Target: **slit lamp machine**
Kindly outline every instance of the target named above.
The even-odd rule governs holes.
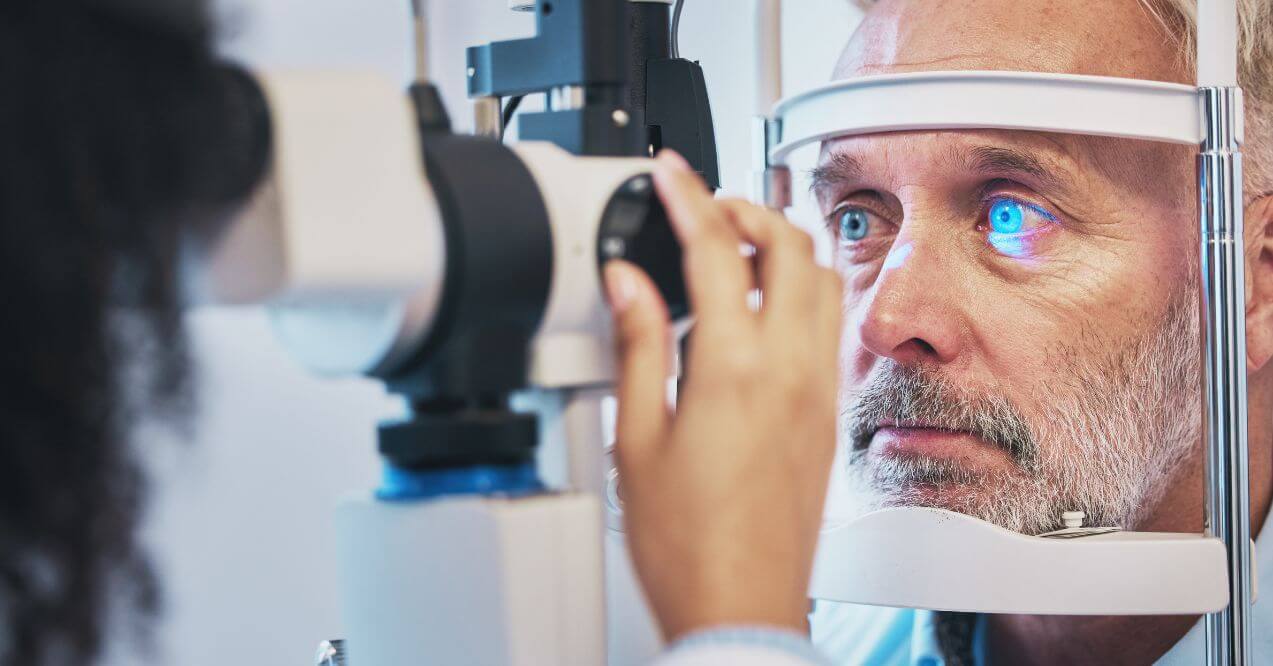
[[[651,154],[667,146],[681,152],[712,186],[719,186],[715,141],[703,70],[677,54],[673,0],[509,0],[510,9],[535,12],[537,35],[469,48],[465,64],[478,132],[456,134],[429,75],[427,11],[415,1],[416,79],[406,90],[378,76],[344,72],[254,72],[249,80],[264,176],[243,212],[219,235],[194,244],[190,288],[194,302],[211,305],[265,304],[281,343],[318,374],[375,377],[410,406],[407,418],[379,425],[378,439],[385,472],[380,487],[345,499],[336,515],[345,637],[326,645],[319,659],[358,666],[418,664],[634,664],[656,655],[659,641],[623,549],[622,506],[608,452],[604,407],[615,372],[600,265],[622,256],[649,271],[678,319],[689,314],[680,272],[680,252],[649,178]],[[792,205],[792,153],[830,138],[904,130],[1009,129],[1117,137],[1197,146],[1206,424],[1206,533],[1156,534],[1074,528],[1064,539],[1016,534],[962,514],[923,508],[887,508],[823,533],[809,596],[816,599],[943,610],[1045,614],[1205,614],[1209,665],[1250,664],[1249,606],[1254,599],[1247,471],[1242,157],[1244,100],[1237,82],[1236,1],[1200,0],[1197,87],[1117,78],[1014,72],[930,72],[865,77],[834,83],[782,99],[779,1],[756,0],[755,197],[775,209]],[[570,487],[546,489],[536,470],[536,446],[551,439],[566,441]],[[518,142],[503,141],[504,128],[523,95],[544,94],[547,110],[520,114]],[[515,398],[534,391],[533,409],[514,409]]]

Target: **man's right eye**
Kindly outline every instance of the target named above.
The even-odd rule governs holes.
[[[832,220],[838,243],[844,245],[855,243],[864,239],[870,235],[872,226],[875,222],[873,214],[864,208],[853,206],[842,206],[832,213]]]

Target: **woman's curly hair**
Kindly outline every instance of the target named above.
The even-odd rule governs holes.
[[[249,143],[244,103],[228,92],[244,76],[215,63],[203,3],[188,0],[6,0],[0,8],[0,298],[5,313],[0,330],[0,606],[0,663],[30,666],[91,663],[103,649],[106,618],[117,610],[144,619],[158,607],[158,587],[136,535],[146,493],[142,469],[128,442],[135,417],[143,409],[180,414],[188,396],[179,304],[178,257],[186,232],[214,229],[218,214],[255,183],[255,155],[239,149]]]

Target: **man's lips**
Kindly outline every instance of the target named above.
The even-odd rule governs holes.
[[[964,460],[982,459],[986,462],[1002,462],[1007,453],[1000,448],[967,431],[942,428],[924,424],[909,423],[902,425],[892,422],[882,422],[867,446],[874,455],[907,458],[922,457],[953,460],[957,459]]]
[[[876,424],[875,428],[867,432],[867,436],[858,442],[858,448],[864,449],[869,448],[874,438],[881,433],[891,436],[911,436],[929,434],[949,434],[954,435],[959,434],[972,436],[970,432],[942,427],[927,422],[905,421],[900,421],[892,419],[883,419]]]

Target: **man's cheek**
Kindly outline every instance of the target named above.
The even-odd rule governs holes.
[[[833,258],[833,265],[835,269],[841,276],[844,286],[846,307],[850,307],[854,302],[861,299],[873,286],[880,276],[884,257],[880,256],[874,260],[865,262],[853,262],[844,252],[836,252]]]
[[[1092,308],[1101,305],[1128,288],[1128,282],[1119,276],[1113,256],[1054,256],[1028,265],[995,266],[987,268],[983,286],[975,291],[992,296],[991,309],[1021,308],[1057,322],[1091,318]]]

